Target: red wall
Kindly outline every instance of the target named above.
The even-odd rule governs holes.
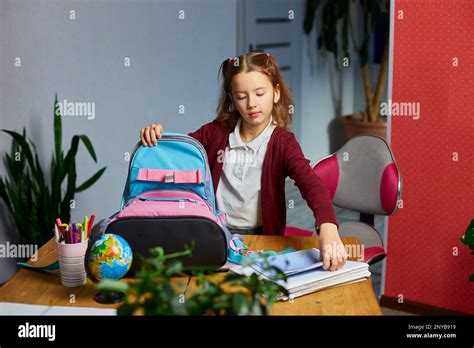
[[[392,116],[391,145],[403,179],[403,207],[394,216],[389,218],[385,291],[386,296],[397,297],[402,294],[404,299],[447,309],[474,314],[474,283],[469,283],[468,276],[474,272],[474,255],[470,255],[468,247],[458,240],[474,217],[474,1],[395,0],[392,101],[397,102],[421,102],[420,116],[418,120],[405,116]],[[459,67],[453,67],[453,57],[458,57]],[[458,256],[453,256],[454,247],[458,247]],[[404,19],[397,18],[401,9]]]

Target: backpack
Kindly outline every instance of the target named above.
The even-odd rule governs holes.
[[[120,211],[96,225],[92,232],[89,247],[104,233],[116,234],[124,238],[131,246],[134,256],[131,272],[138,271],[140,264],[137,253],[147,257],[151,256],[150,249],[159,246],[164,249],[165,254],[183,251],[185,247],[194,244],[192,256],[178,258],[186,268],[210,268],[217,269],[226,263],[231,236],[226,226],[225,214],[217,210],[210,169],[207,158],[207,154],[201,143],[187,135],[165,132],[157,145],[149,147],[137,144],[130,161],[127,178],[123,192]]]

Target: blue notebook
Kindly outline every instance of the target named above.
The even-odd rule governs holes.
[[[272,256],[267,258],[268,263],[281,269],[286,276],[289,276],[300,273],[320,267],[322,267],[323,263],[320,259],[320,252],[317,248],[308,249]],[[265,270],[265,262],[261,261],[251,265],[252,268],[259,273],[267,277],[271,277],[276,273],[275,270]]]

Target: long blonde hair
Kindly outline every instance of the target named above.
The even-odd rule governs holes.
[[[278,102],[273,105],[272,116],[277,125],[286,129],[291,127],[292,112],[289,110],[294,108],[293,98],[285,81],[282,79],[279,66],[276,60],[270,54],[258,52],[250,52],[238,57],[226,59],[221,65],[219,71],[223,79],[217,111],[217,115],[216,119],[229,128],[233,129],[241,116],[237,110],[231,109],[232,102],[230,96],[233,77],[239,73],[255,71],[262,73],[268,76],[274,88],[279,86],[280,94],[280,98]]]

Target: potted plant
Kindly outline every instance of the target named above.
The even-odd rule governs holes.
[[[286,282],[287,278],[281,269],[273,265],[264,257],[264,269],[274,271],[274,275],[268,279],[258,277],[256,273],[248,276],[229,272],[224,276],[220,276],[214,272],[194,271],[197,289],[191,293],[185,293],[186,284],[179,282],[173,282],[173,277],[185,275],[183,265],[177,258],[192,255],[192,248],[186,248],[184,251],[166,255],[160,246],[150,250],[153,256],[147,259],[141,256],[142,265],[133,282],[123,280],[101,280],[96,284],[97,289],[104,293],[125,293],[124,302],[118,307],[117,315],[218,315],[269,315],[273,304],[277,300],[279,293],[288,296],[288,291],[278,281]]]
[[[342,117],[347,140],[354,136],[361,134],[374,134],[386,138],[386,117],[380,114],[381,102],[388,73],[388,51],[389,45],[388,30],[383,31],[382,41],[384,41],[379,69],[375,86],[373,87],[369,66],[369,45],[378,25],[383,17],[388,18],[389,10],[389,0],[306,0],[306,12],[304,22],[304,30],[307,36],[311,33],[314,24],[320,28],[317,44],[318,49],[323,49],[333,54],[337,71],[343,66],[350,64],[349,45],[350,41],[358,55],[363,82],[366,105],[365,111]],[[361,27],[362,37],[358,43],[356,37],[356,32],[353,26],[357,3],[360,5],[362,14]],[[322,8],[322,14],[320,24],[315,21],[318,8]],[[341,58],[339,48],[342,48],[343,55]]]
[[[93,185],[105,171],[106,167],[102,168],[80,185],[76,185],[76,156],[80,141],[84,144],[93,160],[97,162],[96,155],[92,143],[86,135],[74,135],[71,141],[71,147],[65,157],[62,148],[62,121],[56,95],[54,107],[54,141],[55,149],[50,167],[50,174],[51,180],[50,185],[46,182],[44,172],[40,163],[35,145],[27,137],[25,128],[22,134],[9,130],[1,129],[4,133],[8,134],[13,138],[10,154],[5,153],[4,160],[7,173],[6,177],[0,176],[0,195],[12,215],[22,243],[41,245],[53,237],[52,233],[56,217],[60,217],[62,221],[66,222],[70,221],[71,204],[76,193],[84,191]],[[66,181],[66,187],[65,191],[61,188]]]

